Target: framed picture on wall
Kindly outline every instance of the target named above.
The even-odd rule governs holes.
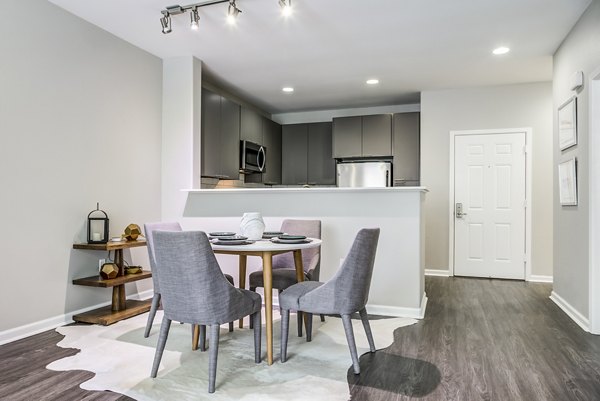
[[[560,204],[563,206],[574,206],[578,204],[577,195],[577,179],[576,158],[572,158],[559,164],[558,168],[559,190],[559,194]]]
[[[559,108],[558,113],[559,139],[559,146],[562,151],[577,144],[577,97],[572,97]]]

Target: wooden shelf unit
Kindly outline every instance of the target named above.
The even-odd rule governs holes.
[[[71,282],[75,285],[79,285],[103,288],[113,288],[112,299],[111,305],[87,312],[79,314],[73,316],[73,321],[105,325],[109,325],[121,320],[147,312],[150,308],[151,300],[142,301],[130,300],[126,300],[125,289],[125,284],[136,281],[151,278],[153,274],[149,271],[143,271],[139,273],[126,275],[124,270],[123,255],[123,249],[146,246],[146,241],[121,241],[119,242],[110,242],[106,244],[89,244],[85,243],[73,244],[74,249],[109,251],[115,251],[114,263],[119,267],[119,275],[113,279],[104,279],[99,275],[76,279]]]

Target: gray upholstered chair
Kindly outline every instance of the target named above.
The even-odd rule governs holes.
[[[360,374],[360,369],[352,325],[351,316],[354,312],[359,312],[368,340],[371,352],[376,352],[365,306],[367,302],[380,229],[375,229],[363,229],[359,231],[350,250],[341,267],[332,279],[325,283],[308,281],[296,284],[283,291],[279,299],[282,310],[281,347],[281,361],[285,362],[287,358],[287,346],[289,326],[289,310],[298,310],[308,314],[307,322],[311,322],[313,313],[341,315],[349,348],[351,355],[355,374]],[[311,325],[307,325],[307,340],[311,335]]]
[[[164,231],[181,232],[182,228],[178,222],[157,222],[153,223],[148,223],[144,224],[145,237],[146,239],[150,265],[153,273],[153,291],[154,293],[144,334],[144,338],[148,338],[152,327],[156,312],[160,304],[161,297],[160,288],[158,280],[158,273],[155,267],[154,245],[153,240],[152,233],[157,230]],[[234,284],[233,277],[225,273],[225,276],[232,285]],[[229,330],[233,332],[233,322],[230,322]]]
[[[278,290],[279,294],[288,287],[297,283],[294,258],[292,252],[273,256],[272,270],[272,277],[273,288]],[[303,235],[312,238],[321,238],[321,220],[299,220],[287,219],[282,222],[281,231],[288,234]],[[320,247],[310,249],[302,250],[302,257],[305,280],[315,281],[319,281],[320,265]],[[251,273],[249,276],[249,287],[251,291],[255,291],[257,287],[264,287],[263,274],[262,270]],[[298,312],[298,336],[302,337],[302,314]],[[321,320],[324,321],[324,315],[321,315]]]
[[[155,231],[153,235],[157,272],[164,312],[152,370],[151,377],[156,377],[172,320],[199,325],[203,327],[210,326],[209,347],[209,394],[215,391],[216,372],[220,327],[221,324],[234,321],[250,315],[254,323],[255,363],[261,363],[261,314],[262,300],[259,294],[246,290],[236,288],[227,281],[221,271],[218,263],[205,233],[198,231],[177,232]]]

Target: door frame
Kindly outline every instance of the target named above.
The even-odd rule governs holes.
[[[589,214],[590,212],[589,238],[589,331],[594,334],[600,334],[600,251],[594,246],[600,238],[600,182],[598,174],[600,174],[600,152],[598,148],[600,145],[600,116],[594,114],[594,110],[600,110],[600,66],[594,72],[589,75],[588,83],[590,103],[589,110],[589,121],[590,125],[589,138],[589,197]]]
[[[455,170],[454,172],[455,156],[455,140],[456,136],[477,135],[504,134],[525,133],[525,187],[525,260],[525,281],[530,281],[532,268],[531,247],[532,217],[532,205],[531,201],[532,197],[532,128],[505,128],[503,129],[466,130],[450,131],[449,162],[449,207],[448,211],[449,215],[449,275],[454,277],[454,248],[455,244],[454,233],[455,227],[454,220]]]

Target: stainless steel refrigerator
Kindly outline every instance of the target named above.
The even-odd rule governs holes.
[[[383,161],[379,162],[367,161],[369,162],[341,162],[337,164],[337,187],[387,187],[392,186],[392,163]]]

